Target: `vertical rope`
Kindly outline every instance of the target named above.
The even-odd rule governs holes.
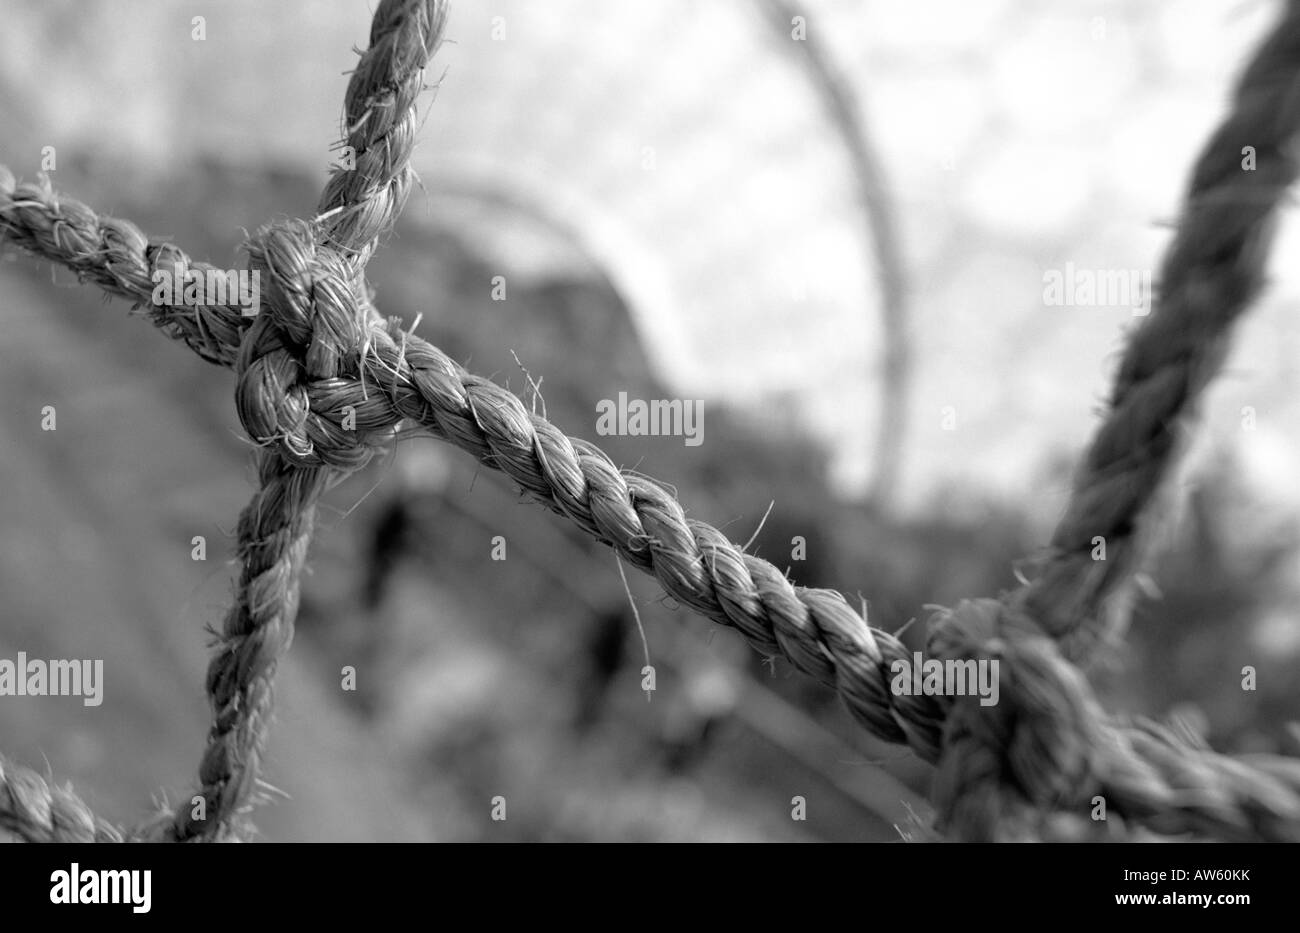
[[[344,138],[340,146],[349,148],[355,160],[355,171],[336,165],[318,203],[318,219],[322,241],[356,257],[358,269],[364,266],[380,237],[391,228],[404,205],[415,176],[409,162],[415,145],[418,113],[415,104],[424,86],[424,68],[440,41],[449,8],[444,0],[385,0],[373,16],[369,47],[352,75],[345,95]]]
[[[278,662],[291,644],[299,598],[299,579],[314,524],[315,504],[326,483],[328,471],[288,465],[277,451],[262,449],[253,454],[262,486],[240,515],[238,530],[238,556],[243,566],[235,602],[227,614],[221,636],[208,669],[206,686],[215,718],[199,770],[203,809],[186,800],[177,807],[172,830],[174,840],[182,841],[198,837],[219,840],[229,833],[239,837],[238,814],[254,801],[261,754],[273,702],[273,682]]]
[[[207,687],[214,718],[199,771],[203,809],[188,800],[176,809],[169,831],[175,840],[220,840],[245,834],[238,818],[255,803],[261,753],[273,704],[273,681],[278,661],[290,646],[299,599],[299,579],[314,526],[315,506],[326,488],[370,459],[371,449],[355,446],[320,466],[312,445],[294,445],[283,424],[302,424],[310,414],[306,385],[359,369],[369,329],[380,326],[364,278],[364,268],[380,237],[391,228],[403,206],[415,174],[408,164],[414,146],[417,98],[423,87],[424,67],[439,41],[447,10],[443,0],[384,0],[373,17],[369,46],[351,77],[345,99],[345,145],[351,147],[355,168],[336,166],[324,190],[316,223],[291,222],[264,227],[247,243],[250,269],[265,279],[265,307],[243,336],[235,366],[237,408],[246,433],[262,446],[254,455],[261,487],[240,515],[237,546],[242,568],[238,591],[208,670]],[[315,241],[315,251],[303,250],[303,243]]]

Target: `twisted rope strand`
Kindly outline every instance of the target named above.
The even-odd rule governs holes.
[[[894,635],[869,626],[838,592],[793,586],[774,565],[744,552],[713,526],[687,518],[677,499],[655,480],[620,472],[594,444],[566,436],[506,389],[468,373],[434,346],[400,330],[401,344],[389,333],[376,333],[366,379],[338,380],[307,388],[303,432],[322,461],[332,457],[341,407],[354,406],[358,422],[380,431],[403,415],[508,476],[536,498],[618,552],[624,560],[655,577],[672,597],[713,621],[737,628],[761,653],[780,653],[799,669],[836,689],[859,724],[885,740],[906,743],[926,761],[937,761],[950,698],[893,693],[891,663],[901,660],[910,666],[911,655]],[[1266,759],[1257,767],[1195,748],[1178,757],[1139,740],[1148,726],[1107,722],[1080,672],[1039,636],[1039,672],[1020,693],[1003,686],[1000,713],[1012,720],[1046,696],[1056,702],[1040,710],[1039,727],[1026,734],[1045,748],[1072,743],[1069,754],[1027,755],[1011,763],[1006,779],[1028,788],[1054,787],[1059,762],[1078,757],[1080,788],[1113,793],[1113,808],[1143,821],[1168,801],[1186,799],[1180,814],[1168,815],[1162,824],[1193,832],[1210,826],[1233,830],[1248,812],[1260,836],[1300,839],[1300,783],[1289,759]],[[969,629],[975,608],[1001,619],[1004,609],[996,600],[980,600],[934,619],[936,633]],[[1004,637],[1033,647],[1034,624],[1023,620],[1015,637],[999,622]],[[1012,684],[1034,657],[1027,648],[1009,656]],[[930,656],[941,659],[970,656],[936,638]],[[1248,786],[1230,779],[1244,768],[1258,775]],[[985,638],[981,657],[997,657]],[[1103,755],[1088,750],[1092,745],[1116,749]],[[364,385],[378,385],[385,391],[364,393]],[[1065,801],[1040,799],[1041,806]]]
[[[0,756],[0,827],[17,835],[25,842],[120,842],[123,838],[121,831],[112,824],[98,818],[80,798],[69,789],[52,786],[36,772],[10,763]]]
[[[277,453],[260,449],[255,454],[262,487],[241,513],[238,530],[238,556],[242,564],[236,599],[226,616],[222,633],[207,672],[206,683],[214,718],[199,771],[204,806],[200,811],[188,799],[177,806],[172,825],[160,827],[172,840],[242,838],[247,832],[237,821],[254,799],[260,759],[273,704],[273,682],[278,662],[290,645],[299,599],[299,580],[314,525],[315,505],[324,487],[328,471],[287,466]]]
[[[203,359],[226,367],[233,366],[243,332],[252,322],[237,305],[190,306],[183,304],[154,304],[154,275],[161,271],[183,280],[186,275],[218,271],[208,263],[192,261],[184,251],[169,243],[148,239],[133,223],[101,215],[75,199],[56,194],[45,176],[35,183],[18,183],[8,168],[0,164],[0,242],[9,242],[28,252],[73,271],[83,281],[90,281],[107,293],[125,299],[144,310],[154,325],[170,338],[182,340]]]
[[[416,175],[410,165],[416,137],[418,96],[424,88],[424,69],[441,41],[449,7],[445,0],[405,0],[381,4],[373,18],[369,46],[352,75],[345,95],[344,122],[346,136],[341,144],[354,152],[355,170],[336,165],[321,197],[317,211],[322,241],[356,257],[359,268],[364,265],[381,237],[391,228],[402,209]]]
[[[1181,221],[1161,266],[1158,297],[1148,318],[1131,334],[1111,392],[1110,410],[1083,459],[1067,509],[1051,540],[1050,554],[1038,577],[1021,596],[1025,611],[1064,645],[1068,656],[1080,661],[1124,627],[1130,595],[1128,584],[1143,555],[1144,533],[1155,519],[1157,495],[1177,460],[1182,435],[1207,384],[1218,373],[1227,352],[1231,326],[1263,288],[1277,209],[1299,171],[1294,140],[1300,132],[1300,5],[1292,0],[1269,38],[1261,45],[1237,83],[1229,113],[1205,146],[1192,172]],[[1091,558],[1097,535],[1106,541],[1105,561]],[[1255,149],[1256,169],[1243,168],[1245,146]]]

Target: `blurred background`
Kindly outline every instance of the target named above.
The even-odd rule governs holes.
[[[570,434],[594,439],[599,399],[704,399],[704,443],[693,448],[677,437],[599,437],[614,461],[674,484],[688,509],[808,584],[866,600],[871,621],[921,645],[929,607],[1012,587],[1016,562],[1043,546],[1066,498],[1072,466],[1096,422],[1132,308],[1050,306],[1043,274],[1064,268],[1154,270],[1191,161],[1222,113],[1233,76],[1274,15],[1273,2],[911,0],[906,4],[830,0],[627,4],[464,1],[453,6],[445,44],[434,60],[416,164],[423,182],[370,271],[379,306],[476,371],[531,397],[521,363],[539,384],[549,418]],[[830,692],[752,651],[733,633],[672,608],[649,579],[628,578],[648,641],[644,649],[614,559],[455,450],[414,438],[331,493],[309,559],[296,642],[282,670],[265,779],[284,794],[256,817],[268,840],[897,840],[927,816],[928,766],[856,730]],[[231,402],[232,379],[66,274],[6,249],[0,263],[0,657],[103,658],[106,700],[95,709],[74,698],[0,698],[0,750],[13,759],[71,782],[104,815],[126,822],[190,789],[207,727],[205,626],[218,625],[232,590],[231,531],[254,482]],[[310,216],[326,176],[354,47],[366,46],[371,7],[363,3],[0,0],[0,162],[29,180],[53,146],[55,188],[223,267],[236,267],[243,235],[275,216]],[[1286,210],[1273,260],[1274,285],[1242,324],[1226,373],[1212,389],[1126,649],[1093,673],[1110,709],[1191,721],[1224,751],[1297,751],[1300,565],[1300,322],[1294,210]],[[659,676],[650,703],[640,688],[645,649]],[[1258,667],[1258,690],[1240,689],[1244,664]],[[57,431],[40,430],[44,405],[56,406]],[[190,559],[195,534],[208,539],[207,561]],[[357,668],[357,690],[339,688],[346,665]],[[791,820],[793,796],[807,800],[807,820]],[[495,796],[507,799],[507,819],[491,819]]]

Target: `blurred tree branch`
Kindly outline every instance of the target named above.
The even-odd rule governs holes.
[[[808,19],[788,0],[759,0],[763,12],[782,41],[781,46],[799,62],[826,107],[827,115],[844,145],[850,160],[871,255],[880,282],[884,341],[881,409],[874,453],[876,461],[869,489],[870,500],[878,505],[888,502],[896,485],[906,427],[906,407],[911,378],[911,352],[908,328],[908,290],[895,210],[883,167],[862,116],[862,106],[850,82],[842,75],[812,28],[796,40],[790,35],[796,18]]]

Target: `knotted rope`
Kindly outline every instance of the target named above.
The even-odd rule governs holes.
[[[196,819],[188,802],[125,835],[95,819],[79,800],[28,771],[0,765],[0,824],[33,841],[118,838],[221,839],[243,836],[240,817],[253,802],[276,662],[289,645],[315,503],[332,481],[367,462],[405,421],[465,450],[658,581],[669,595],[837,690],[855,719],[874,734],[936,763],[940,826],[960,838],[1029,838],[1086,833],[1092,798],[1104,796],[1109,814],[1163,833],[1191,832],[1233,838],[1300,839],[1300,765],[1279,757],[1231,758],[1182,743],[1153,723],[1106,717],[1072,659],[1085,656],[1105,629],[1098,609],[1139,559],[1137,528],[1172,460],[1176,425],[1221,362],[1228,326],[1258,289],[1273,208],[1296,174],[1288,144],[1300,130],[1300,6],[1294,1],[1239,83],[1233,111],[1198,163],[1182,228],[1165,262],[1162,297],[1151,318],[1133,337],[1118,379],[1112,408],[1090,451],[1049,561],[1036,582],[1003,600],[971,600],[933,618],[929,654],[938,660],[999,659],[1002,663],[1001,703],[988,709],[969,699],[893,693],[891,664],[912,658],[896,636],[869,626],[838,592],[797,587],[770,563],[744,552],[716,528],[691,518],[664,484],[619,469],[597,446],[566,435],[503,388],[468,372],[438,349],[376,314],[363,276],[365,262],[396,217],[409,186],[416,96],[445,17],[445,5],[435,0],[384,0],[375,15],[370,45],[348,88],[346,138],[356,153],[356,170],[335,169],[315,219],[263,227],[246,246],[250,267],[263,277],[264,308],[251,320],[234,306],[152,306],[152,272],[197,267],[177,248],[151,242],[134,227],[54,194],[47,183],[20,184],[0,165],[0,236],[142,306],[157,326],[210,361],[235,370],[239,419],[254,442],[261,488],[239,519],[240,582],[207,678],[215,718],[199,774],[207,819]],[[1084,533],[1114,535],[1120,567],[1084,567],[1077,542]],[[1228,156],[1244,143],[1258,148],[1259,176],[1248,183],[1226,171]]]
[[[303,387],[357,371],[368,331],[378,323],[362,272],[381,235],[393,226],[415,177],[409,162],[415,139],[415,103],[424,86],[424,66],[441,38],[446,3],[394,0],[381,4],[373,19],[369,46],[351,77],[345,97],[345,138],[354,170],[336,166],[323,193],[316,220],[265,228],[246,246],[250,268],[269,282],[264,310],[248,324],[240,309],[226,305],[207,310],[155,306],[155,322],[174,336],[184,336],[202,357],[233,367],[237,376],[236,407],[249,437],[263,439],[263,428],[299,424],[308,415]],[[297,433],[289,430],[280,445],[261,445],[254,455],[261,487],[240,515],[236,551],[242,567],[237,590],[206,677],[214,719],[199,771],[201,807],[195,799],[181,802],[170,819],[155,817],[136,832],[143,838],[175,840],[237,838],[244,834],[238,819],[255,799],[260,757],[273,703],[273,680],[278,661],[291,643],[299,596],[299,579],[314,526],[316,502],[330,484],[370,460],[370,448],[337,444],[327,464],[290,440]],[[61,204],[44,185],[36,198],[48,197],[53,211],[28,228],[19,245],[52,247],[79,256],[72,268],[117,293],[152,301],[154,271],[182,276],[195,265],[179,250],[152,245],[133,225],[101,218],[77,202]],[[32,776],[28,774],[23,813],[50,839],[70,832],[84,837],[86,817],[74,799],[49,797],[49,816],[36,821]],[[0,188],[13,193],[12,175],[0,170]],[[64,812],[78,821],[69,829],[54,822]],[[10,206],[22,206],[25,194],[15,192]],[[16,827],[30,839],[31,827]]]
[[[1260,759],[1257,772],[1234,760],[1189,750],[1149,723],[1109,736],[1097,732],[1098,708],[1069,660],[1084,661],[1126,625],[1134,571],[1139,567],[1149,526],[1159,519],[1156,499],[1173,467],[1194,406],[1226,357],[1231,325],[1263,288],[1278,206],[1298,174],[1296,138],[1300,131],[1300,3],[1292,1],[1239,80],[1228,113],[1194,165],[1180,224],[1163,260],[1153,312],[1130,336],[1111,394],[1110,411],[1090,446],[1038,577],[962,632],[968,642],[954,653],[975,658],[1005,651],[1013,701],[987,711],[960,699],[949,716],[938,780],[938,806],[952,829],[964,838],[991,838],[1049,806],[1086,812],[1088,798],[1098,786],[1110,802],[1162,819],[1184,812],[1190,826],[1235,836],[1298,839],[1300,767],[1290,759]],[[1091,556],[1098,536],[1107,544],[1104,561]],[[1247,171],[1244,157],[1253,151],[1256,165]]]
[[[414,145],[415,102],[423,86],[423,68],[440,39],[445,17],[444,3],[387,2],[374,15],[369,46],[349,81],[345,107],[346,144],[355,152],[356,172],[336,167],[322,197],[318,221],[266,228],[247,246],[250,268],[267,280],[266,307],[242,336],[235,362],[237,411],[248,436],[264,444],[254,455],[262,487],[240,516],[236,551],[243,567],[237,593],[206,680],[215,718],[199,773],[206,805],[198,819],[190,802],[179,805],[168,831],[178,841],[226,832],[252,798],[273,699],[272,686],[277,663],[290,645],[298,604],[300,574],[314,526],[316,501],[333,481],[368,462],[371,450],[354,445],[323,462],[296,432],[308,415],[305,385],[325,383],[356,371],[366,348],[366,333],[376,320],[362,271],[380,236],[392,226],[405,203],[413,174],[408,162]]]

